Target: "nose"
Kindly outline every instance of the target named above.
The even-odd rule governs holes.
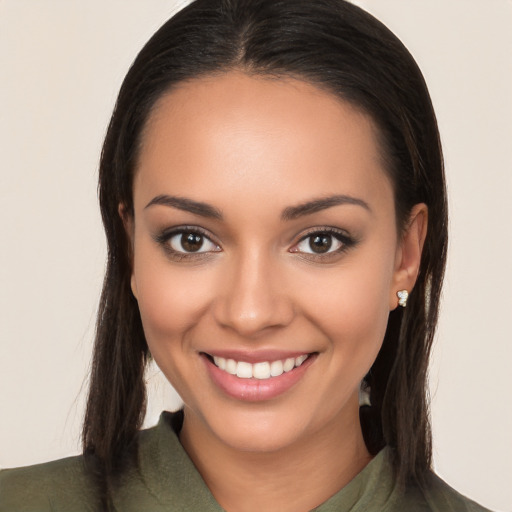
[[[233,330],[243,337],[255,337],[272,329],[285,327],[292,322],[294,315],[294,310],[292,298],[288,292],[283,274],[276,263],[255,252],[244,257],[238,258],[226,263],[226,270],[223,274],[218,296],[213,309],[216,322],[222,326]]]

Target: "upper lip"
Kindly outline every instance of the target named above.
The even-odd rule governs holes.
[[[295,358],[302,355],[308,355],[312,353],[311,351],[302,351],[296,350],[292,351],[271,349],[249,351],[236,349],[230,350],[226,349],[224,350],[201,351],[203,353],[213,357],[220,357],[226,359],[234,359],[232,360],[247,362],[253,364],[260,362],[283,360],[290,358]]]

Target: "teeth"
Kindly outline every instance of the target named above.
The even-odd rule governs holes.
[[[285,360],[283,364],[283,368],[284,372],[288,372],[292,370],[295,366],[295,358],[289,358]]]
[[[295,359],[295,365],[296,367],[301,366],[303,362],[307,359],[307,355],[301,355]]]
[[[297,367],[301,366],[308,357],[307,353],[295,358],[288,358],[284,360],[278,360],[270,362],[260,362],[253,364],[246,362],[214,356],[213,359],[216,366],[230,374],[245,379],[254,378],[264,380],[282,375],[284,372],[288,372]]]
[[[235,375],[237,372],[237,363],[236,361],[232,359],[227,359],[229,360],[225,360],[225,371],[230,374]],[[224,358],[218,358],[221,360]],[[221,367],[219,364],[219,368]]]
[[[259,379],[266,379],[270,378],[271,374],[270,369],[270,363],[268,362],[260,362],[262,363],[257,363],[253,365],[252,366],[252,374],[254,378]]]
[[[226,369],[226,359],[214,356],[214,358],[213,358],[216,365],[217,366],[221,369],[224,370]]]
[[[237,367],[236,373],[237,377],[242,378],[252,378],[253,375],[252,366],[250,363],[244,362],[238,362]]]
[[[284,371],[283,366],[283,362],[279,360],[275,361],[273,361],[270,365],[270,375],[274,377],[277,376],[281,375]]]

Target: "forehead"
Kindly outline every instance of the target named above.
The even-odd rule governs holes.
[[[231,72],[185,82],[163,96],[154,107],[144,131],[134,192],[143,185],[145,198],[160,193],[186,193],[188,197],[206,192],[210,195],[235,192],[262,193],[267,200],[292,194],[295,201],[307,200],[313,192],[316,196],[330,195],[337,186],[340,193],[352,194],[382,190],[383,185],[389,187],[388,179],[383,169],[375,126],[370,118],[352,105],[313,85],[299,80],[250,76],[241,72]],[[261,187],[262,182],[268,185],[266,190]]]

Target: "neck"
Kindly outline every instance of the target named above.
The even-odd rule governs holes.
[[[254,512],[264,510],[268,512],[292,512],[309,511],[324,502],[351,481],[371,460],[363,439],[356,408],[356,419],[343,417],[336,419],[304,440],[271,452],[250,452],[234,449],[213,436],[199,419],[185,409],[185,420],[180,440],[218,503],[228,512]]]

